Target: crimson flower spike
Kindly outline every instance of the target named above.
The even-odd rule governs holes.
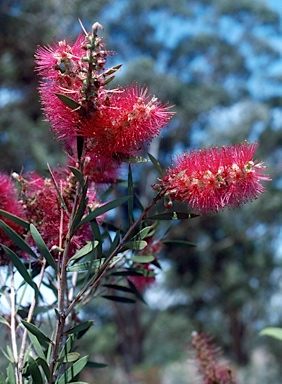
[[[265,190],[259,181],[270,181],[271,179],[264,172],[265,167],[262,162],[255,161],[253,157],[258,145],[257,143],[251,143],[246,142],[239,144],[231,145],[219,148],[209,148],[197,151],[193,150],[189,153],[184,153],[176,157],[175,165],[168,169],[166,175],[160,180],[160,184],[153,185],[153,188],[157,190],[164,189],[171,199],[186,202],[195,212],[200,213],[218,212],[220,209],[236,207],[255,199]]]

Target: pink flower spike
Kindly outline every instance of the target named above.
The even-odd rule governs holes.
[[[155,136],[159,135],[160,131],[169,121],[174,113],[170,111],[170,107],[164,105],[154,97],[147,94],[147,88],[140,88],[136,84],[123,88],[119,88],[111,93],[109,92],[101,96],[100,103],[100,107],[89,120],[81,122],[79,129],[79,135],[92,139],[92,146],[93,152],[103,154],[109,157],[113,157],[117,155],[133,155],[151,141]]]
[[[175,164],[172,168],[168,169],[167,174],[161,181],[162,188],[165,189],[172,199],[187,202],[190,207],[195,211],[199,213],[217,212],[226,207],[235,207],[257,198],[265,189],[260,183],[261,180],[268,181],[271,179],[264,172],[264,167],[262,162],[259,163],[252,159],[258,144],[245,142],[240,144],[232,145],[220,148],[209,148],[197,151],[193,150],[189,153],[185,153],[177,157]]]

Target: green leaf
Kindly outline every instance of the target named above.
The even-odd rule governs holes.
[[[21,275],[27,284],[28,284],[35,290],[36,294],[40,295],[39,294],[38,288],[37,286],[32,280],[26,268],[17,255],[12,251],[8,248],[2,244],[2,247],[9,259]]]
[[[164,172],[159,162],[154,156],[149,153],[147,153],[150,159],[150,160],[162,178],[164,176]]]
[[[0,316],[0,323],[1,323],[9,327],[10,327],[10,324],[9,323],[4,317]]]
[[[41,366],[46,377],[47,381],[49,381],[50,377],[50,370],[48,365],[45,359],[45,358],[38,357],[36,358],[37,364]]]
[[[29,355],[28,358],[28,370],[33,380],[33,383],[39,384],[43,384],[43,380],[41,375],[40,370],[37,363],[33,358],[33,357]]]
[[[143,240],[135,240],[127,242],[124,245],[124,247],[132,250],[138,251],[143,249],[147,246],[147,242]]]
[[[128,215],[129,223],[133,223],[134,221],[134,212],[133,214],[134,208],[134,202],[133,198],[134,192],[134,187],[133,183],[132,170],[130,165],[129,163],[128,170],[128,195],[131,196],[132,196],[132,198],[128,200]]]
[[[67,370],[56,382],[56,384],[64,384],[69,383],[69,381],[73,379],[77,374],[81,372],[82,369],[86,366],[88,359],[89,356],[86,356],[77,361],[70,367]]]
[[[77,361],[80,357],[80,354],[77,352],[71,352],[69,353],[65,356],[64,356],[57,361],[59,361],[63,363],[68,363]]]
[[[78,227],[90,221],[107,212],[121,205],[126,202],[131,198],[133,198],[130,196],[126,196],[121,198],[116,199],[97,208],[86,216],[80,223]]]
[[[28,334],[33,348],[34,348],[40,358],[41,357],[44,361],[45,357],[45,356],[41,345],[38,339],[34,334],[29,331],[28,330]]]
[[[152,237],[155,232],[155,228],[152,226],[147,226],[140,230],[132,239],[142,240],[148,237]]]
[[[142,255],[138,256],[133,256],[128,259],[131,260],[136,263],[150,263],[154,261],[155,259],[156,258],[152,255]]]
[[[132,292],[136,297],[138,299],[143,302],[143,303],[147,305],[147,304],[142,295],[138,290],[134,284],[135,283],[131,282],[128,278],[127,281],[132,291]]]
[[[1,220],[0,221],[0,227],[11,240],[21,249],[25,251],[33,257],[35,258],[39,258],[38,257],[36,254],[22,238],[11,228]]]
[[[84,335],[90,328],[93,325],[94,321],[92,320],[90,320],[70,328],[65,332],[69,335],[72,334],[80,334],[78,338],[80,338],[82,336],[82,332]]]
[[[144,163],[149,161],[145,158],[140,156],[132,156],[129,158],[124,158],[123,161],[127,163]]]
[[[52,255],[49,251],[45,243],[40,234],[36,228],[32,223],[30,226],[30,231],[33,238],[42,256],[45,258],[49,265],[53,267],[56,272],[57,270],[57,266],[54,259]]]
[[[85,182],[84,179],[83,175],[77,168],[70,166],[68,166],[68,167],[74,175],[80,184],[82,188],[83,187],[84,187]]]
[[[261,336],[269,336],[282,341],[282,328],[276,327],[268,327],[264,329],[258,334]]]
[[[6,384],[5,379],[5,378],[2,372],[0,370],[0,384]]]
[[[79,205],[72,223],[71,226],[71,233],[74,234],[77,228],[78,228],[82,218],[85,213],[87,205],[88,200],[86,196],[87,194],[88,185],[88,181],[87,180],[82,190],[82,192]]]
[[[164,213],[158,214],[148,217],[148,219],[157,220],[178,220],[189,219],[194,218],[200,216],[196,214],[192,214],[184,212],[166,212]]]
[[[165,244],[175,244],[185,246],[190,246],[195,247],[198,245],[196,244],[188,241],[180,240],[163,240],[162,243]]]
[[[73,110],[80,108],[80,104],[76,101],[67,96],[66,96],[63,94],[55,93],[56,96],[67,106]]]
[[[10,362],[9,367],[8,365],[6,372],[7,370],[7,375],[6,384],[16,384],[16,380],[13,366]]]
[[[32,333],[37,338],[39,342],[41,342],[43,346],[47,346],[50,343],[52,343],[52,340],[47,336],[33,324],[23,320],[22,319],[22,323],[28,331]]]
[[[103,286],[108,288],[111,289],[112,289],[124,292],[132,293],[132,289],[125,286],[123,286],[116,284],[103,284]]]
[[[103,368],[108,366],[107,364],[94,362],[88,362],[87,365],[87,367],[94,368]]]
[[[77,259],[81,258],[86,255],[93,251],[97,246],[98,245],[98,241],[95,240],[94,242],[90,242],[85,245],[85,246],[75,253],[75,255],[70,258],[69,261],[70,262]]]
[[[29,229],[29,223],[26,221],[10,213],[0,209],[0,215],[1,215],[13,222],[20,226],[26,228],[24,229]]]
[[[135,303],[135,300],[130,298],[118,296],[108,295],[102,295],[101,297],[105,298],[109,300],[123,303]]]

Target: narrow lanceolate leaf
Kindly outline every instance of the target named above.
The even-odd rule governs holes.
[[[146,238],[147,237],[151,237],[155,232],[155,228],[152,226],[147,226],[139,231],[132,239],[142,240]]]
[[[279,340],[282,340],[282,328],[278,327],[268,327],[264,329],[258,334],[261,336],[269,336]]]
[[[165,176],[164,175],[164,172],[160,164],[156,158],[152,155],[149,153],[147,153],[150,159],[156,170],[157,170],[161,177]]]
[[[38,355],[40,357],[44,360],[45,359],[45,355],[43,351],[42,346],[38,339],[34,334],[29,331],[28,332],[28,333],[32,346]]]
[[[21,249],[26,252],[30,255],[35,258],[39,258],[38,257],[35,253],[23,239],[11,228],[5,223],[1,220],[0,221],[0,227],[11,240]]]
[[[33,383],[39,384],[43,384],[43,381],[40,370],[36,361],[37,360],[34,360],[32,356],[29,355],[28,358],[28,370],[33,380]]]
[[[133,256],[128,259],[131,260],[136,263],[150,263],[154,261],[155,259],[156,258],[152,255],[142,255],[138,256]]]
[[[45,243],[40,234],[36,228],[32,223],[30,226],[30,231],[33,238],[42,256],[45,258],[49,265],[51,265],[57,272],[57,266],[54,259],[52,255],[49,251]]]
[[[87,197],[88,181],[86,180],[85,184],[82,190],[82,191],[78,208],[74,217],[73,221],[71,225],[71,233],[74,234],[79,225],[84,214],[87,206],[88,199]]]
[[[13,366],[10,362],[9,367],[8,365],[6,372],[7,370],[7,378],[6,383],[9,384],[16,384],[16,380]]]
[[[134,192],[134,187],[133,183],[132,172],[130,164],[129,163],[128,172],[128,195],[131,196],[132,196],[132,198],[128,200],[128,214],[129,222],[132,223],[134,222],[134,212],[133,214],[134,208],[133,204],[134,202],[133,198]]]
[[[55,383],[58,384],[65,384],[70,382],[76,375],[80,373],[85,366],[86,366],[88,359],[89,356],[85,356],[77,361],[70,367],[67,370]]]
[[[118,302],[123,303],[135,303],[135,300],[130,298],[119,296],[107,295],[103,295],[100,297],[103,297],[109,300]]]
[[[116,290],[124,292],[132,293],[133,292],[131,288],[124,286],[123,286],[116,284],[104,284],[103,287],[107,287],[107,288]]]
[[[97,208],[86,216],[80,223],[79,226],[80,226],[92,220],[93,220],[99,216],[119,206],[126,202],[131,198],[133,198],[130,196],[126,196],[121,198],[116,199]]]
[[[157,220],[177,220],[190,219],[200,216],[196,214],[192,214],[184,212],[166,212],[164,213],[158,214],[148,217],[148,219]]]
[[[85,246],[75,253],[75,255],[70,258],[68,262],[79,259],[85,256],[91,252],[97,247],[98,243],[99,242],[95,240],[95,241],[87,243]]]
[[[48,383],[50,379],[50,371],[49,367],[45,358],[38,357],[37,356],[36,361],[39,367],[40,366],[41,366],[43,371],[46,377]]]
[[[26,221],[10,213],[0,209],[0,216],[2,216],[6,218],[20,226],[26,229],[30,228],[29,227],[29,223]]]
[[[28,331],[32,333],[38,340],[40,342],[46,346],[50,343],[52,343],[52,340],[47,336],[33,324],[26,321],[22,320],[22,323]]]
[[[28,284],[34,289],[37,294],[39,294],[38,288],[34,282],[33,282],[31,277],[28,272],[26,268],[17,255],[11,250],[4,245],[2,243],[1,245],[7,256],[14,266],[18,271],[21,275],[27,284]]]
[[[85,182],[84,179],[83,174],[76,168],[71,166],[67,167],[69,168],[79,182],[81,186],[82,187],[83,187]]]
[[[6,319],[4,317],[0,316],[0,323],[1,323],[9,327],[10,327],[10,325]]]
[[[63,94],[55,93],[56,96],[67,106],[73,110],[78,109],[80,106],[80,104],[76,101],[67,96],[66,96]]]
[[[143,249],[147,246],[147,242],[143,240],[135,240],[127,242],[124,245],[124,247],[132,250],[138,251]]]
[[[6,384],[5,378],[2,372],[0,370],[0,384]]]
[[[65,357],[64,355],[61,359],[59,359],[60,362],[65,363],[69,363],[77,361],[80,357],[80,354],[77,352],[72,352],[68,353]]]
[[[181,240],[163,240],[162,243],[165,244],[173,244],[183,246],[190,246],[195,247],[198,245],[192,242]]]
[[[90,328],[93,325],[94,321],[90,320],[73,327],[72,327],[65,332],[69,335],[72,334],[80,334],[81,332],[86,333]]]

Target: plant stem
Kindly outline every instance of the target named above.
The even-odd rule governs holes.
[[[22,373],[24,358],[24,356],[26,348],[27,337],[28,333],[27,328],[24,328],[19,356],[18,366],[19,376],[20,378],[21,376],[21,381],[19,382],[22,382]],[[36,295],[34,295],[33,300],[30,306],[28,314],[26,321],[31,322],[34,311],[35,308],[37,303],[37,299]],[[39,276],[39,280],[37,285],[39,290],[42,283],[46,266],[46,259],[43,259],[41,268]]]
[[[22,380],[18,375],[18,352],[16,338],[16,299],[15,282],[14,275],[13,266],[14,265],[10,264],[11,280],[11,286],[10,284],[11,291],[10,295],[11,305],[11,321],[10,325],[11,333],[11,341],[13,354],[15,365],[15,371],[16,383],[22,384]]]

